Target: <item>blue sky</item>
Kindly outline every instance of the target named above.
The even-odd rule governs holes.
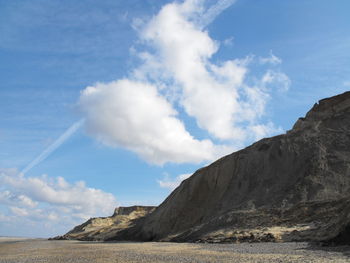
[[[319,99],[341,93],[350,89],[350,20],[348,13],[350,2],[346,0],[270,1],[227,0],[217,1],[164,1],[148,0],[62,1],[54,0],[12,1],[0,0],[0,235],[49,236],[63,233],[91,216],[104,216],[112,214],[114,206],[139,204],[158,205],[178,183],[196,170],[225,154],[235,151],[263,137],[283,133]]]

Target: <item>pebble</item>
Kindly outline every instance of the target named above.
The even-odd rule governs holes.
[[[145,243],[129,242],[107,242],[109,243],[95,242],[65,241],[51,241],[40,239],[28,239],[12,240],[0,239],[0,263],[89,263],[124,263],[153,262],[208,263],[218,262],[253,263],[278,262],[288,263],[301,262],[306,263],[321,262],[350,262],[350,246],[334,247],[322,247],[303,242],[297,243],[252,243],[230,244],[204,244],[182,243],[163,243],[149,242]]]

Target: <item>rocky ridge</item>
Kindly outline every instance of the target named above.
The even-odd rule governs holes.
[[[305,116],[297,121],[291,130],[285,134],[261,140],[246,148],[228,155],[197,171],[170,194],[162,204],[137,222],[110,234],[98,236],[103,240],[175,241],[180,242],[231,242],[254,241],[320,241],[349,242],[350,210],[350,91],[346,93],[319,101]]]

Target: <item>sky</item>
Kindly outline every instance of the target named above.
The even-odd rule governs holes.
[[[48,237],[62,234],[91,217],[111,215],[116,206],[143,205],[159,205],[179,183],[198,169],[225,155],[241,149],[262,138],[284,133],[320,99],[350,90],[350,2],[346,0],[270,1],[248,0],[196,0],[174,1],[144,0],[65,1],[57,0],[0,0],[0,236]]]

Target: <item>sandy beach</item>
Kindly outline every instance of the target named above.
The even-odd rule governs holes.
[[[134,262],[224,262],[285,262],[335,262],[339,263],[344,262],[350,262],[350,247],[320,247],[306,243],[253,243],[231,244],[197,244],[175,243],[134,243],[129,242],[121,243],[107,243],[91,242],[69,241],[50,241],[42,239],[8,238],[0,238],[0,263],[36,263],[40,262],[51,263],[66,262],[79,263],[94,262],[98,263],[105,262],[121,262],[125,263]]]

